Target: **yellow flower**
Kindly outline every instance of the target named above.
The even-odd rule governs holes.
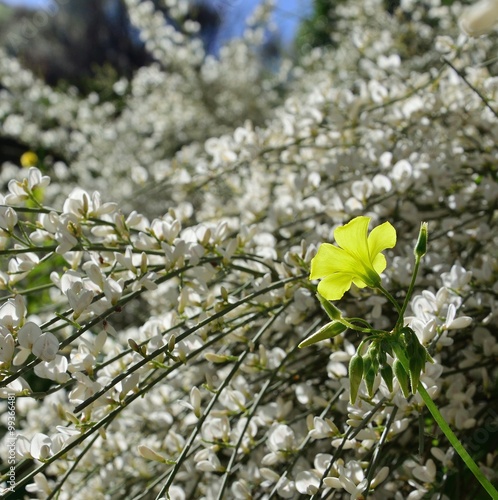
[[[335,229],[334,237],[339,247],[326,243],[321,244],[317,253],[311,262],[311,268],[310,279],[321,279],[317,291],[327,300],[339,300],[353,283],[360,288],[367,287],[378,287],[381,283],[380,275],[386,267],[386,259],[381,252],[387,248],[392,248],[396,243],[396,231],[390,223],[386,222],[374,228],[367,237],[370,218],[363,216],[355,218],[345,225]]]
[[[37,166],[38,162],[38,157],[35,152],[30,151],[26,151],[20,158],[20,162],[22,166],[22,167],[27,168]]]

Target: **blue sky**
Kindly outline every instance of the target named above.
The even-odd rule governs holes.
[[[306,15],[311,13],[312,7],[312,0],[277,0],[274,14],[274,18],[278,27],[282,40],[286,44],[292,41],[295,31],[298,25]],[[217,5],[223,5],[224,2],[227,7],[224,7],[225,17],[224,27],[225,37],[240,36],[244,29],[244,20],[252,13],[254,9],[260,2],[259,0],[232,0],[216,1],[210,0]]]
[[[283,43],[287,44],[291,42],[296,29],[301,19],[311,12],[312,0],[276,0],[275,20]],[[213,4],[223,9],[224,13],[224,24],[220,41],[232,37],[240,36],[244,28],[244,21],[247,17],[254,9],[260,0],[208,0]],[[48,6],[53,0],[0,0],[0,2],[9,5],[19,5],[36,8],[42,8]]]
[[[43,7],[51,3],[50,0],[1,0],[0,3],[3,3],[9,5],[21,5],[31,7]]]

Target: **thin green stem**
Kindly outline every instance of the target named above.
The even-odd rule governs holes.
[[[387,334],[387,332],[383,330],[379,330],[371,328],[365,328],[355,325],[350,322],[346,318],[342,318],[338,321],[341,323],[351,330],[356,331],[370,335],[375,334],[379,335],[386,334]]]
[[[393,304],[399,314],[401,315],[401,309],[398,303],[394,297],[390,294],[390,292],[383,287],[380,283],[376,288]]]
[[[420,382],[418,389],[418,391],[437,424],[445,435],[464,462],[467,467],[474,475],[493,500],[498,500],[498,492],[492,484],[486,477],[466,450],[458,439],[442,416],[426,390]]]
[[[403,323],[404,317],[407,307],[412,295],[414,288],[421,260],[421,256],[415,256],[415,265],[410,284],[409,288],[404,300],[401,310],[399,311],[399,315],[398,319],[396,323],[395,329],[400,327]]]
[[[498,500],[498,492],[492,484],[486,477],[466,450],[458,438],[451,429],[421,382],[420,382],[417,389],[425,404],[435,421],[450,443],[469,469],[487,492],[493,500]],[[396,353],[407,373],[409,373],[409,362],[405,354],[398,351]]]
[[[385,334],[386,332],[382,330],[378,330],[368,327],[369,328],[364,328],[353,324],[349,318],[344,318],[341,311],[333,304],[318,293],[316,295],[320,302],[323,308],[329,317],[332,321],[336,321],[341,323],[348,328],[352,330],[371,335],[372,334]],[[390,292],[384,291],[388,294]],[[399,305],[397,305],[398,309],[399,311]],[[353,318],[356,320],[358,318]]]

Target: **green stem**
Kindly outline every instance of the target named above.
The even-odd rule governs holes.
[[[450,443],[469,469],[487,492],[493,500],[498,500],[498,492],[486,477],[466,450],[458,438],[451,429],[421,382],[419,382],[417,389],[425,404],[435,421]],[[396,355],[401,362],[407,373],[410,373],[408,360],[405,354],[397,350]]]
[[[332,321],[337,321],[341,323],[351,330],[356,331],[363,333],[369,334],[385,334],[386,332],[382,330],[377,330],[370,327],[365,328],[352,324],[348,318],[344,318],[341,311],[333,304],[318,293],[316,295],[326,313]],[[398,309],[399,311],[399,304]]]
[[[372,328],[365,328],[352,324],[348,319],[343,317],[339,320],[338,321],[351,330],[367,334],[368,335],[385,335],[388,333],[385,331]]]
[[[382,284],[378,284],[376,288],[392,303],[400,315],[402,314],[401,309],[398,303],[394,297],[390,294],[390,292],[383,287]]]
[[[414,288],[421,260],[421,256],[415,256],[415,267],[412,276],[408,291],[404,300],[401,310],[398,309],[399,315],[395,328],[399,328],[403,323],[404,317],[407,307],[412,295]]]
[[[467,467],[474,475],[493,500],[498,500],[498,492],[486,477],[466,450],[458,439],[442,416],[437,407],[434,403],[424,387],[420,382],[419,384],[418,391],[437,424],[450,442],[453,447],[462,459]]]

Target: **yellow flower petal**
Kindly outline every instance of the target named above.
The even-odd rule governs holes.
[[[356,276],[353,280],[353,283],[359,288],[365,288],[367,285],[363,280],[357,277]]]
[[[385,269],[387,265],[387,263],[384,255],[380,253],[375,257],[373,264],[373,266],[376,272],[380,275]]]
[[[387,248],[393,248],[396,244],[396,232],[393,226],[388,222],[386,222],[374,228],[370,233],[367,240],[368,247],[370,252],[370,256],[373,262],[379,253]]]
[[[344,294],[351,286],[352,282],[352,278],[350,275],[343,273],[338,273],[325,277],[319,284],[317,289],[320,294],[323,297],[328,300],[338,300],[342,298]]]
[[[359,216],[334,231],[334,237],[338,246],[327,243],[322,244],[311,263],[310,279],[322,279],[318,286],[319,293],[328,300],[339,300],[353,283],[360,288],[369,287],[378,287],[381,283],[380,273],[386,268],[386,260],[381,251],[387,248],[392,248],[396,242],[396,231],[388,221],[373,229],[368,236],[369,217]]]
[[[367,235],[370,218],[363,216],[359,216],[349,222],[346,225],[336,228],[334,232],[334,238],[339,246],[354,257],[359,261],[368,264],[371,262],[367,241]]]
[[[354,274],[357,270],[357,263],[353,256],[352,256],[343,250],[329,243],[322,243],[320,246],[316,255],[312,260],[311,267],[310,279],[316,279],[323,278],[331,274],[339,272],[350,272]]]

